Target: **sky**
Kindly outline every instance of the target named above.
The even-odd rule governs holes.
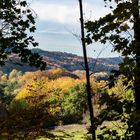
[[[80,40],[80,31],[79,10],[79,5],[78,0],[32,0],[30,5],[32,9],[36,12],[37,16],[36,21],[36,28],[37,28],[36,32],[34,36],[39,45],[38,47],[44,50],[51,51],[58,51],[71,53],[76,54],[82,56],[83,54],[82,48]],[[103,0],[83,0],[84,12],[84,19],[85,21],[90,20],[94,20],[99,18],[110,12],[109,9],[104,7],[104,3]],[[120,54],[111,52],[112,48],[110,45],[102,45],[99,43],[93,43],[92,45],[88,46],[87,47],[87,53],[89,57],[112,57],[117,56]]]

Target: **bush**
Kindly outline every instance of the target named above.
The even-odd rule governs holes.
[[[81,122],[82,118],[83,120],[83,115],[87,108],[87,100],[86,87],[84,83],[79,83],[75,85],[69,89],[69,92],[64,95],[64,99],[61,105],[61,114],[62,120],[64,124],[77,123]]]

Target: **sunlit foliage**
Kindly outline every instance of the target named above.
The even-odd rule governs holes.
[[[88,112],[87,103],[87,98],[85,80],[85,75],[79,78],[68,73],[65,74],[64,70],[59,69],[54,70],[44,71],[28,72],[23,74],[14,69],[9,75],[2,74],[0,78],[0,85],[2,85],[2,90],[6,98],[2,98],[1,99],[3,105],[3,109],[5,114],[0,120],[2,123],[4,129],[0,131],[8,132],[14,129],[13,135],[17,135],[14,132],[21,131],[31,131],[37,129],[47,128],[61,124],[81,123],[85,114]],[[92,85],[91,86],[94,98],[97,93],[97,84],[92,76],[91,81]],[[9,101],[6,99],[10,95]]]
[[[126,139],[133,139],[134,130],[133,132],[133,123],[131,127],[130,124],[131,122],[132,124],[132,120],[135,121],[137,121],[131,118],[133,118],[135,113],[135,109],[134,92],[132,88],[132,82],[129,82],[128,85],[123,85],[123,84],[126,79],[125,77],[121,76],[115,83],[115,84],[112,88],[108,88],[108,83],[102,88],[100,90],[100,99],[99,97],[98,103],[100,106],[100,112],[96,118],[97,119],[96,122],[100,127],[100,134],[98,135],[99,139],[110,139],[108,140],[117,139],[121,139],[119,140]]]

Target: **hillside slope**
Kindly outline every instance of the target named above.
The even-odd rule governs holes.
[[[47,63],[47,69],[58,67],[63,69],[69,71],[83,70],[84,68],[83,57],[68,53],[58,52],[52,52],[46,51],[39,49],[33,49],[31,50],[35,53],[38,53],[43,56],[44,59]],[[99,72],[109,72],[113,69],[118,69],[118,64],[122,62],[122,59],[119,57],[116,57],[112,58],[100,58],[96,59],[92,58],[88,58],[89,65],[90,69],[90,71],[94,71],[94,73]],[[19,59],[16,55],[11,55],[13,56],[10,56],[8,61],[6,61],[5,66],[1,67],[0,68],[3,72],[8,73],[13,69],[16,69],[24,72],[29,71],[34,71],[38,69],[34,67],[31,67],[27,64],[21,63]]]

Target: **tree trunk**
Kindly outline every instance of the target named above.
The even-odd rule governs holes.
[[[94,121],[94,115],[92,103],[92,97],[91,93],[90,80],[89,68],[87,59],[87,55],[85,41],[84,28],[84,24],[83,11],[82,0],[79,0],[80,14],[81,30],[81,37],[82,35],[81,39],[83,48],[84,60],[85,65],[86,77],[86,86],[88,98],[88,103],[90,115],[91,126],[91,130],[92,138],[94,140],[96,140],[95,126],[93,125],[95,124]]]
[[[139,0],[133,0],[133,8],[134,24],[134,38],[136,43],[135,44],[135,49],[136,53],[135,51],[136,57],[136,66],[134,76],[134,84],[135,94],[136,110],[139,111],[140,111],[140,24],[139,9]]]
[[[139,15],[140,17],[139,10],[139,0],[133,0],[133,8],[132,12],[133,10],[134,22],[134,27],[133,25],[134,31],[134,35],[135,45],[134,47],[136,48],[134,48],[136,56],[135,59],[136,57],[135,63],[136,61],[136,65],[134,73],[134,84],[135,94],[136,110],[136,115],[137,113],[139,117],[140,109],[140,19]],[[136,128],[135,131],[135,140],[139,140],[140,138],[140,123],[139,121],[134,125],[138,125],[134,127]]]

